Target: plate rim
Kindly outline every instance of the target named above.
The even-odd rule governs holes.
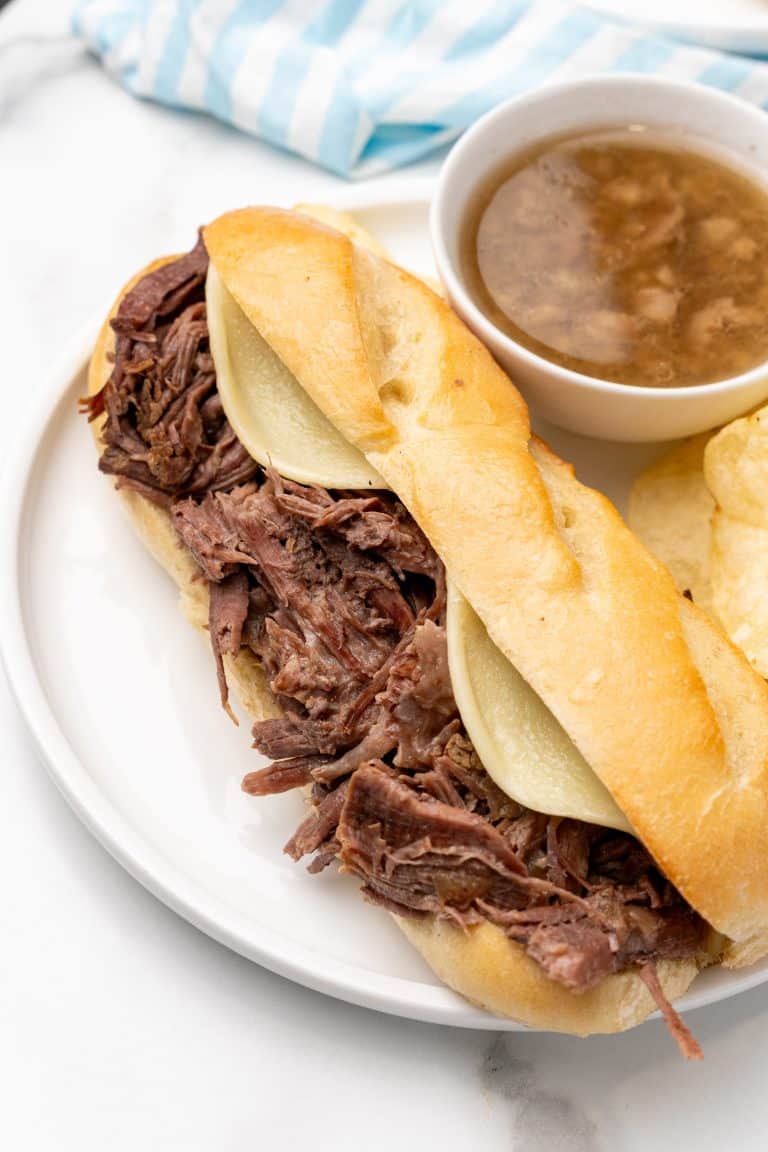
[[[253,921],[204,888],[140,833],[94,781],[64,734],[38,674],[25,624],[21,584],[24,561],[27,509],[46,440],[68,394],[87,363],[105,312],[100,310],[72,337],[24,412],[19,434],[7,452],[0,474],[0,520],[6,527],[6,543],[0,551],[0,656],[12,695],[47,771],[83,824],[128,873],[169,908],[219,943],[287,979],[345,1002],[418,1021],[457,1027],[502,1031],[530,1031],[522,1025],[477,1008],[446,987],[385,974],[329,956],[318,962],[320,952]],[[433,182],[415,179],[392,188],[373,182],[366,189],[340,189],[331,196],[334,206],[347,210],[373,210],[429,202]],[[675,1004],[680,1012],[702,1007],[750,989],[768,980],[768,961],[720,983],[690,991]]]

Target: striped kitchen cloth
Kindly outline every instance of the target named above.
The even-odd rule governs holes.
[[[74,15],[74,30],[133,94],[182,108],[202,110],[346,177],[366,177],[414,160],[452,139],[484,112],[506,98],[545,83],[597,73],[644,72],[691,79],[734,92],[759,105],[768,105],[768,65],[743,57],[682,45],[603,18],[567,0],[79,0]]]

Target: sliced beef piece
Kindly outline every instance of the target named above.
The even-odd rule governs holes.
[[[387,566],[363,553],[355,554],[329,541],[318,540],[301,520],[284,511],[275,495],[274,473],[263,484],[205,496],[203,509],[193,527],[209,535],[204,545],[180,523],[177,527],[211,577],[214,572],[213,564],[226,563],[234,555],[256,569],[259,581],[271,598],[291,618],[298,633],[310,644],[321,643],[348,676],[371,675],[381,664],[398,637],[396,620],[384,616],[370,593],[382,589],[399,596],[398,583]]]
[[[364,894],[405,915],[429,913],[468,925],[487,918],[524,946],[548,976],[575,991],[583,991],[636,960],[667,955],[678,957],[696,955],[702,946],[703,922],[678,899],[673,907],[656,910],[629,902],[638,895],[609,887],[582,896],[548,879],[533,876],[505,837],[484,818],[447,804],[416,796],[413,790],[374,763],[359,767],[350,780],[337,831],[342,865],[362,878]]]
[[[181,494],[197,494],[245,482],[257,472],[257,466],[239,442],[225,418],[216,391],[215,369],[209,346],[204,289],[208,258],[201,238],[191,252],[152,271],[123,296],[112,325],[115,335],[114,361],[111,376],[100,393],[86,401],[90,418],[106,415],[102,436],[106,446],[99,463],[100,470],[116,476],[121,486],[132,488],[165,507]]]
[[[259,466],[243,447],[226,419],[222,419],[218,426],[207,433],[208,441],[201,449],[194,471],[182,490],[183,494],[203,495],[208,492],[229,491],[232,487],[245,484],[255,476]]]
[[[242,780],[242,787],[245,792],[254,796],[261,796],[283,793],[312,783],[311,769],[316,762],[312,757],[299,757],[281,760],[259,770],[250,773]]]
[[[639,971],[664,1019],[669,1030],[676,1041],[683,1057],[690,1060],[699,1060],[704,1059],[702,1049],[679,1015],[672,1006],[662,990],[654,962],[650,959],[640,966]]]
[[[616,955],[611,948],[611,938],[600,925],[584,917],[561,923],[541,923],[521,931],[520,935],[528,953],[544,970],[550,978],[575,991],[582,991],[594,986],[615,970]]]
[[[336,730],[339,726],[335,720],[321,719],[336,711],[332,705],[343,695],[339,663],[334,653],[329,648],[298,628],[290,613],[279,609],[264,619],[263,630],[251,647],[259,654],[269,675],[272,690],[294,714],[289,722],[295,727],[304,726],[310,739],[315,739],[310,733]],[[330,746],[321,750],[333,754],[338,742],[332,742]],[[260,745],[260,750],[269,755],[276,755]],[[347,696],[352,683],[350,678]],[[300,722],[299,713],[305,718]]]
[[[442,732],[443,744],[437,742],[431,746],[433,769],[440,779],[447,782],[454,797],[454,803],[486,817],[505,835],[510,822],[517,822],[524,809],[498,787],[483,767],[457,716]],[[431,776],[427,772],[415,778],[417,785],[427,787]],[[515,844],[511,843],[512,848],[522,856]]]
[[[211,582],[221,582],[240,565],[250,563],[250,556],[239,549],[239,540],[216,496],[207,496],[199,503],[190,498],[176,502],[170,513],[178,536],[192,553],[204,576]],[[244,499],[247,494],[256,489],[253,485],[235,489],[230,495],[235,499]]]
[[[340,737],[338,727],[330,721],[311,720],[301,717],[295,717],[289,714],[283,718],[265,720],[256,723],[253,728],[254,740],[253,746],[263,755],[279,760],[286,757],[311,756],[318,757],[317,766],[319,771],[325,762],[322,757],[331,756],[337,751]]]
[[[412,532],[398,528],[401,538],[420,542],[416,552],[420,596],[431,586],[428,608],[419,610],[408,586],[383,559],[348,544],[331,525],[313,531],[307,523],[317,512],[325,515],[335,499],[325,491],[291,483],[270,472],[263,483],[237,487],[226,493],[208,493],[200,502],[190,499],[177,502],[171,511],[176,529],[209,580],[223,581],[240,565],[246,565],[262,597],[257,607],[253,602],[243,629],[244,640],[261,660],[272,689],[286,711],[285,719],[255,725],[254,746],[273,758],[345,754],[368,735],[363,757],[380,756],[401,745],[400,759],[424,756],[426,746],[446,720],[456,715],[447,670],[443,632],[427,617],[437,600],[441,612],[444,604],[442,569],[436,558],[424,563],[425,542],[414,525]],[[329,779],[341,778],[361,760],[353,755],[329,769]],[[400,504],[390,500],[386,517],[391,525],[407,524]],[[363,502],[384,508],[382,501],[373,499]],[[432,582],[423,574],[427,569],[436,575]]]
[[[447,725],[456,719],[457,711],[450,684],[445,631],[426,618],[417,623],[398,648],[395,658],[388,663],[386,681],[364,712],[368,725],[360,740],[339,758],[315,770],[316,779],[328,782],[346,776],[364,761],[393,754],[395,766],[416,769],[420,766],[432,768],[435,751],[434,742]]]
[[[216,665],[222,706],[229,711],[228,700],[228,689],[223,660],[225,654],[236,655],[240,649],[242,630],[249,608],[249,583],[247,573],[243,568],[236,570],[220,582],[209,582],[209,632]]]
[[[700,949],[702,941],[702,922],[675,892],[664,906],[651,908],[641,888],[616,885],[604,880],[602,887],[595,887],[585,898],[591,912],[610,932],[617,948],[624,957],[652,955],[657,958],[695,955]]]
[[[395,766],[413,768],[421,764],[431,766],[434,740],[450,721],[458,717],[450,679],[445,629],[436,625],[432,620],[426,619],[414,627],[411,640],[391,668],[386,687],[376,702],[388,715],[397,739],[397,748],[394,760]]]
[[[429,542],[398,500],[381,493],[363,497],[356,495],[335,499],[325,490],[315,490],[312,500],[306,499],[306,488],[289,481],[281,480],[278,498],[281,505],[303,519],[314,531],[331,531],[356,549],[376,553],[386,560],[400,578],[404,579],[406,573],[423,575],[436,580],[440,563]]]
[[[348,781],[343,781],[336,789],[326,794],[302,823],[297,831],[285,847],[285,852],[295,860],[300,860],[304,855],[316,853],[330,838],[334,839],[346,796]]]
[[[548,841],[549,816],[525,809],[518,818],[510,821],[505,828],[505,834],[513,850],[524,859],[529,869],[536,869],[546,858],[545,846]]]
[[[174,314],[204,282],[208,265],[208,257],[200,234],[196,243],[190,252],[177,259],[168,261],[142,277],[121,300],[114,324],[116,331],[122,332],[151,331],[157,327],[158,321]]]
[[[626,835],[614,835],[602,833],[592,852],[592,866],[603,876],[611,879],[618,883],[634,883],[646,874],[651,864],[651,859],[646,849],[633,837]]]
[[[503,836],[484,818],[447,804],[420,797],[408,786],[393,776],[382,763],[372,762],[359,767],[350,780],[336,835],[341,847],[340,858],[343,868],[363,878],[365,895],[403,913],[430,913],[472,924],[483,917],[480,904],[503,910],[524,908],[534,901],[542,902],[559,895],[578,904],[578,898],[567,892],[561,894],[550,882],[530,876]]]
[[[598,830],[587,824],[574,820],[553,818],[548,821],[546,845],[547,854],[546,867],[550,878],[561,886],[576,890],[587,885],[591,846]]]

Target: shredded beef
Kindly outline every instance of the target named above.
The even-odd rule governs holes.
[[[639,841],[620,832],[525,810],[502,792],[484,770],[463,728],[452,691],[447,661],[444,572],[438,556],[399,500],[387,493],[332,492],[298,484],[256,466],[236,439],[220,405],[208,340],[204,295],[207,256],[201,240],[191,253],[148,274],[124,297],[113,323],[116,339],[113,372],[102,393],[87,402],[91,419],[105,412],[103,470],[167,508],[180,538],[194,556],[210,589],[209,625],[223,705],[228,706],[223,656],[247,648],[260,660],[283,716],[254,724],[254,746],[273,762],[247,776],[242,787],[255,797],[310,786],[311,811],[285,848],[294,859],[310,856],[309,871],[320,871],[334,861],[361,878],[364,895],[401,915],[445,917],[466,929],[487,920],[520,943],[550,977],[579,993],[628,966],[637,964],[686,1055],[696,1055],[695,1043],[664,998],[653,965],[657,958],[694,956],[703,949],[705,925],[664,877]]]
[[[224,654],[235,655],[240,651],[243,626],[250,607],[249,583],[246,569],[239,568],[218,582],[210,581],[209,586],[209,629],[216,665],[222,706],[228,710],[228,690],[223,660]]]
[[[315,768],[318,776],[327,782],[344,776],[355,765],[343,756],[365,739],[368,756],[383,756],[397,747],[399,757],[423,757],[427,743],[456,711],[444,661],[428,674],[414,694],[407,672],[418,664],[415,649],[426,644],[428,668],[430,636],[439,632],[431,616],[444,610],[443,569],[416,526],[405,519],[402,504],[385,495],[369,499],[364,513],[377,516],[377,540],[390,550],[401,540],[404,551],[398,557],[402,580],[378,551],[350,547],[341,530],[350,517],[310,527],[314,518],[323,518],[333,500],[329,494],[297,485],[268,470],[261,482],[207,495],[199,502],[189,499],[177,502],[171,512],[178,532],[211,582],[229,579],[239,564],[246,566],[258,595],[251,602],[242,640],[259,657],[285,713],[284,719],[266,721],[254,728],[255,747],[276,760],[306,756],[339,757]],[[387,709],[376,697],[387,692]],[[406,576],[414,566],[413,583]],[[339,503],[356,502],[344,496]]]
[[[674,1009],[665,995],[659,981],[655,963],[651,961],[640,967],[640,973],[661,1013],[670,1032],[676,1041],[682,1054],[686,1059],[701,1060],[703,1056],[702,1049],[679,1015]]]
[[[132,488],[166,508],[179,494],[201,494],[245,482],[255,474],[258,467],[239,442],[225,418],[217,393],[215,371],[209,347],[204,289],[208,258],[201,237],[191,253],[161,266],[139,280],[123,298],[111,323],[115,336],[112,372],[102,391],[85,401],[90,418],[106,415],[102,433],[106,446],[100,460],[100,470],[118,477],[120,487]]]
[[[345,781],[333,791],[329,792],[321,799],[302,823],[297,831],[285,846],[285,852],[297,861],[306,855],[317,853],[334,837],[341,817],[349,782]]]
[[[510,937],[519,941],[552,978],[579,992],[595,985],[607,975],[646,957],[695,955],[701,947],[701,925],[696,916],[682,904],[651,911],[641,891],[618,885],[588,868],[576,892],[559,884],[563,866],[559,858],[540,857],[537,849],[526,859],[512,849],[509,835],[498,831],[487,818],[419,795],[411,785],[393,777],[384,766],[375,762],[360,766],[351,778],[337,832],[342,866],[363,878],[365,895],[403,913],[445,915],[467,927],[486,918],[499,925]],[[595,829],[594,836],[618,835]],[[654,869],[649,857],[646,868]]]

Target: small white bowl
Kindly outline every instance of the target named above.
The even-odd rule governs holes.
[[[594,78],[548,86],[500,105],[474,124],[455,145],[443,166],[429,219],[436,266],[452,306],[495,355],[540,416],[573,432],[617,441],[654,441],[675,439],[718,426],[751,409],[768,396],[768,362],[742,374],[710,384],[664,389],[626,385],[596,379],[561,367],[528,350],[496,327],[473,301],[463,277],[460,260],[460,238],[466,214],[479,188],[507,158],[550,138],[587,131],[641,124],[678,133],[682,144],[701,148],[768,187],[768,115],[742,100],[702,85],[640,75]]]

